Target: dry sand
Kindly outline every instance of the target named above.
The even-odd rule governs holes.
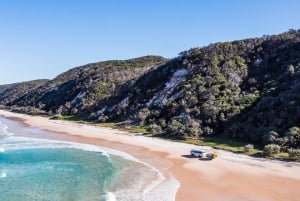
[[[60,140],[66,140],[99,145],[128,153],[141,161],[146,163],[158,169],[164,176],[165,180],[153,189],[152,193],[160,193],[169,194],[169,197],[176,193],[175,201],[203,201],[207,200],[211,201],[228,200],[275,201],[298,201],[300,198],[300,163],[294,163],[275,161],[264,159],[260,159],[218,150],[214,150],[219,154],[216,159],[211,161],[201,160],[194,158],[189,158],[189,152],[191,148],[197,148],[197,146],[154,138],[141,136],[113,129],[90,126],[66,121],[54,120],[50,120],[46,118],[13,113],[0,110],[0,115],[9,118],[17,118],[26,124],[30,126],[56,132],[53,136],[48,136],[48,138]],[[204,150],[213,151],[210,147],[198,147]],[[173,177],[180,183],[180,187],[174,182]]]

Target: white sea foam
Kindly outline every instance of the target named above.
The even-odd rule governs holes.
[[[7,176],[5,172],[1,172],[0,177],[1,178],[5,178]]]
[[[5,149],[1,147],[0,148],[0,152],[3,152],[1,153],[5,152]]]
[[[8,127],[7,125],[1,122],[0,123],[0,139],[11,136],[14,134],[12,133],[11,133],[7,131]]]
[[[159,170],[145,162],[141,161],[129,154],[116,150],[104,147],[100,147],[102,149],[113,155],[117,155],[120,156],[125,159],[134,161],[142,164],[149,168],[150,168],[150,170],[156,173],[156,179],[154,180],[146,186],[143,190],[142,195],[142,199],[135,199],[133,195],[129,195],[132,199],[133,200],[154,201],[160,200],[169,201],[173,201],[175,200],[175,196],[177,191],[180,186],[180,183],[172,176],[167,180],[164,176]],[[117,196],[118,196],[118,192],[115,192]],[[166,194],[165,191],[169,191]]]
[[[52,149],[56,149],[71,148],[94,152],[99,152],[103,155],[109,157],[109,154],[98,146],[85,144],[69,142],[57,141],[51,140],[39,139],[23,137],[9,137],[11,138],[3,139],[2,141],[3,143],[1,148],[4,150],[8,150],[29,149],[45,149],[43,148]]]
[[[116,201],[116,197],[113,193],[109,192],[107,192],[105,196],[106,201]]]

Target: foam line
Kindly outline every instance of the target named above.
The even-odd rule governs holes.
[[[105,196],[106,201],[116,201],[116,197],[113,193],[109,192],[107,192]]]
[[[1,178],[5,178],[7,176],[5,172],[1,172],[0,177]]]
[[[1,122],[0,123],[0,139],[4,137],[8,137],[14,135],[14,133],[11,133],[7,131],[8,128],[9,127]]]
[[[50,140],[39,139],[23,137],[10,137],[9,139],[5,139],[1,142],[5,142],[0,149],[7,150],[31,149],[45,149],[43,148],[52,149],[56,149],[71,148],[94,152],[99,152],[103,155],[109,157],[109,154],[98,146],[85,144],[69,142],[58,141]]]

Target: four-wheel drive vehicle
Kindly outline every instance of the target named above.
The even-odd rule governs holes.
[[[200,158],[200,156],[201,158],[204,152],[200,150],[194,149],[193,148],[190,152],[191,156],[198,157]]]
[[[201,158],[206,158],[211,160],[217,157],[217,154],[215,152],[207,153],[201,150],[196,149],[192,149],[190,152],[191,156]]]

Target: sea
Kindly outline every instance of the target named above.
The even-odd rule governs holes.
[[[175,197],[165,198],[158,198],[150,191],[165,180],[163,175],[154,168],[144,163],[125,153],[94,145],[84,144],[73,142],[40,139],[51,134],[50,132],[31,127],[25,126],[20,122],[5,118],[0,116],[0,201],[114,201],[118,200],[122,201],[161,200],[173,200]],[[34,138],[31,136],[40,136],[40,138]]]

